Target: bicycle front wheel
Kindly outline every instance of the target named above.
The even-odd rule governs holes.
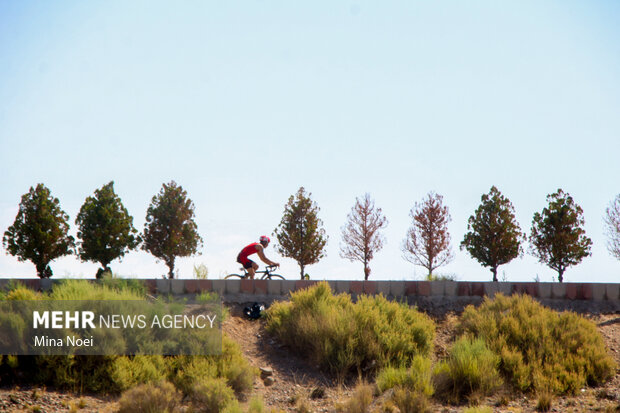
[[[244,279],[245,277],[245,276],[237,274],[230,274],[226,276],[225,275],[224,279]]]
[[[278,274],[270,274],[268,278],[269,279],[284,280],[286,279],[282,276]]]

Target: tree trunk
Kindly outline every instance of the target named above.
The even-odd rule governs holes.
[[[169,268],[168,278],[170,279],[174,279],[174,269],[175,263],[174,256],[171,260],[167,261],[166,262],[166,263]]]
[[[364,270],[365,280],[367,281],[369,277],[369,275],[371,271],[368,265],[368,262],[366,261],[364,261]]]
[[[558,280],[561,284],[563,281],[563,274],[565,270],[563,269],[559,269],[558,272]]]
[[[46,265],[43,263],[35,263],[37,274],[41,279],[45,278],[44,270]]]
[[[103,278],[105,273],[112,273],[110,268],[109,268],[106,263],[102,268],[98,269],[98,270],[96,273],[96,279],[101,279]]]
[[[497,275],[497,267],[492,267],[491,269],[493,276],[493,282],[498,282]]]
[[[301,264],[300,265],[300,272],[301,280],[304,280],[305,279],[304,268],[305,270],[305,265]]]
[[[43,263],[38,263],[36,264],[37,274],[41,279],[50,278],[52,275],[52,271],[48,264],[50,262],[47,262]]]

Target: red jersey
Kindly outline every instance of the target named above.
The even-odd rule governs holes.
[[[253,254],[257,252],[256,246],[261,245],[257,242],[250,244],[242,249],[238,256],[239,261],[243,263],[248,259],[248,256]]]

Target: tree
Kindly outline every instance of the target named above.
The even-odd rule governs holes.
[[[153,197],[147,212],[143,238],[144,242],[142,248],[165,262],[169,269],[168,277],[172,280],[176,257],[190,256],[197,253],[202,244],[202,239],[197,231],[197,226],[194,220],[194,204],[187,196],[186,191],[173,180],[168,184],[163,184],[162,188],[159,193]]]
[[[447,206],[443,206],[443,197],[430,191],[426,198],[420,203],[416,202],[410,213],[412,224],[403,243],[402,249],[404,258],[415,265],[420,265],[428,270],[428,279],[432,279],[432,274],[435,269],[448,263],[453,259],[450,243],[450,236],[447,226],[451,219]]]
[[[612,201],[606,211],[605,221],[608,239],[608,248],[610,253],[620,261],[620,194],[618,194],[613,202]]]
[[[59,257],[72,254],[75,246],[74,238],[68,234],[69,226],[68,222],[69,216],[61,209],[59,200],[51,196],[50,191],[45,185],[40,183],[35,188],[31,187],[28,193],[22,196],[18,213],[12,226],[7,229],[3,237],[3,246],[12,256],[17,256],[19,261],[30,260],[36,267],[37,273],[40,278],[51,278],[52,272],[49,263]]]
[[[324,249],[328,239],[322,226],[322,222],[318,217],[319,208],[315,202],[310,199],[311,193],[306,194],[305,189],[301,186],[295,195],[290,196],[284,210],[282,220],[274,232],[278,242],[276,249],[283,256],[295,259],[300,267],[301,279],[304,279],[304,267],[315,263],[325,256]]]
[[[570,195],[559,189],[556,193],[547,196],[548,207],[543,209],[542,213],[534,213],[530,238],[530,252],[541,262],[558,272],[558,281],[562,283],[565,270],[570,266],[578,264],[586,257],[591,255],[592,240],[585,235],[585,230],[581,227],[585,224],[582,208],[576,204]]]
[[[490,267],[493,277],[493,281],[497,282],[497,270],[498,266],[509,262],[522,254],[521,242],[525,237],[516,221],[512,203],[493,186],[488,194],[482,195],[480,205],[468,221],[468,228],[460,247],[467,250],[471,256],[477,260],[485,267]]]
[[[342,229],[342,237],[344,244],[340,244],[340,256],[351,261],[359,261],[363,263],[364,267],[364,279],[367,280],[371,271],[369,265],[369,261],[373,259],[375,253],[382,249],[385,239],[378,231],[387,226],[387,219],[383,216],[381,208],[375,208],[374,201],[367,192],[362,200],[356,198],[356,202],[347,218],[347,222]]]
[[[102,268],[97,271],[96,277],[101,278],[104,272],[110,272],[109,264],[115,259],[124,257],[125,253],[136,248],[140,241],[137,230],[133,226],[133,219],[123,205],[120,198],[114,193],[113,181],[95,191],[94,197],[88,197],[82,206],[76,220],[78,227],[78,237],[81,241],[78,247],[78,254],[82,261],[89,261],[101,263]]]

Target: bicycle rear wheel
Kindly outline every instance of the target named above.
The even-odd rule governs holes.
[[[269,275],[268,279],[284,280],[286,279],[282,276],[278,274],[273,274],[273,273]]]
[[[226,276],[225,275],[224,279],[244,279],[245,277],[244,275],[236,274],[230,274]]]

